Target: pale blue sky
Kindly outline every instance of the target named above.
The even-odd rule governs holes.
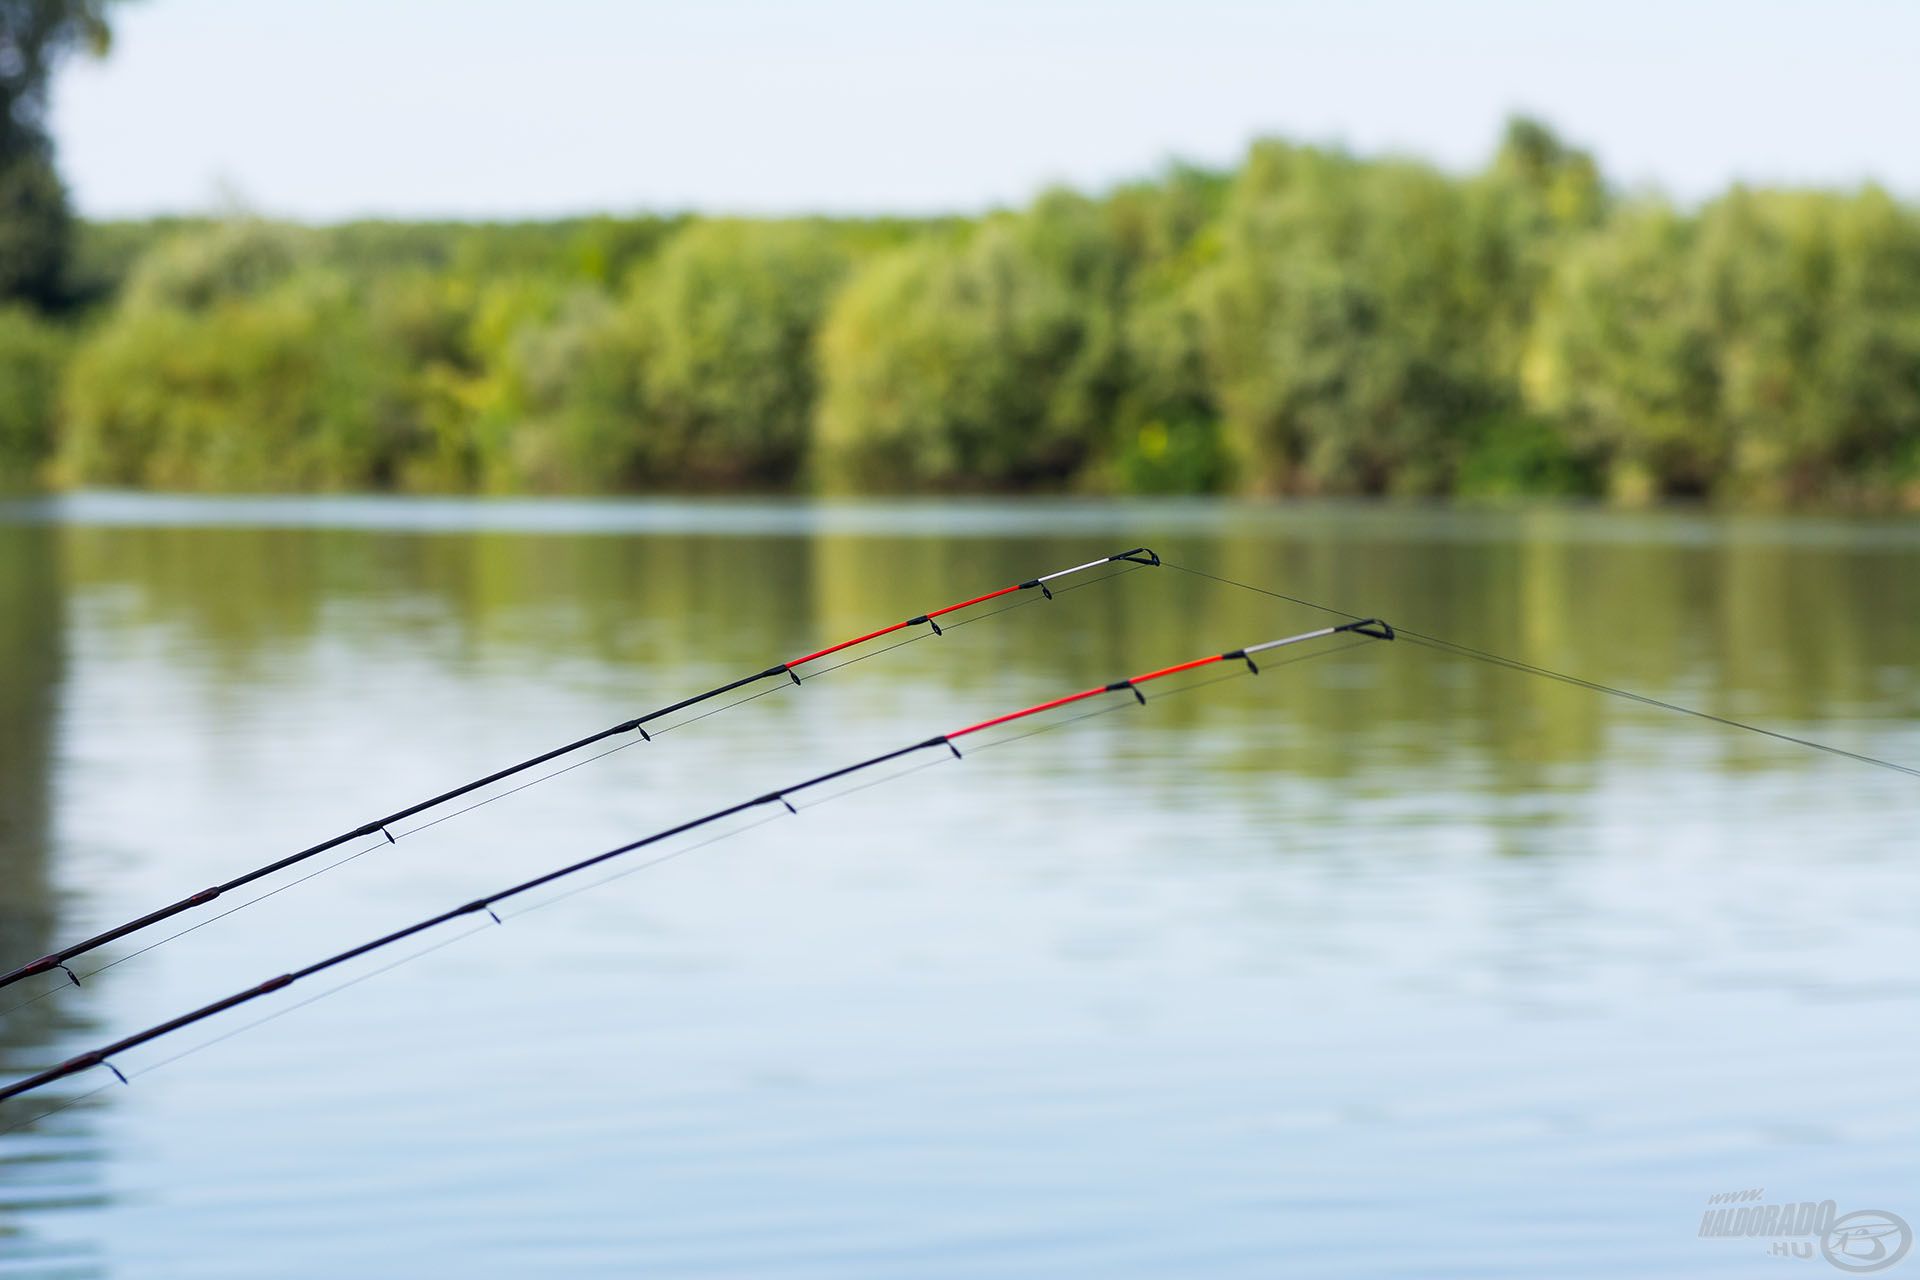
[[[55,129],[78,206],[95,217],[209,209],[231,191],[260,211],[323,220],[363,214],[498,216],[683,208],[750,212],[967,210],[1024,199],[1050,180],[1095,185],[1146,172],[1170,154],[1224,163],[1260,132],[1412,152],[1457,169],[1480,162],[1508,112],[1529,110],[1595,151],[1615,179],[1695,198],[1736,179],[1833,185],[1876,179],[1910,195],[1920,191],[1920,4],[1857,0],[1821,3],[1475,2],[1248,3],[1237,0],[931,3],[830,0],[672,5],[573,0],[142,0],[121,10],[117,48],[107,63],[69,65],[56,90]]]

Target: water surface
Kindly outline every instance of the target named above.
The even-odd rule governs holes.
[[[1920,1216],[1920,991],[1913,779],[1404,644],[1375,643],[1118,710],[832,799],[593,890],[546,904],[307,1006],[305,988],[119,1059],[131,1086],[86,1077],[44,1102],[0,1105],[0,1128],[98,1091],[0,1140],[0,1274],[94,1276],[654,1274],[755,1277],[1753,1275],[1763,1246],[1695,1238],[1708,1196],[1739,1188]],[[1858,751],[1920,761],[1920,528],[1910,523],[1341,507],[156,499],[101,495],[6,506],[0,517],[0,947],[8,964],[554,743],[916,611],[1144,541],[1173,561]],[[1323,624],[1314,610],[1166,569],[1130,572],[912,644],[700,720],[362,856],[146,953],[130,942],[84,964],[104,971],[0,1016],[0,1062],[9,1077],[550,866],[817,771],[1087,684]],[[284,1009],[284,1015],[171,1063],[173,1055]]]

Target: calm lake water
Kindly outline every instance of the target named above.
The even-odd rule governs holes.
[[[1765,1241],[1698,1238],[1709,1196],[1734,1190],[1920,1216],[1920,783],[1903,776],[1414,646],[1375,643],[1103,715],[855,792],[483,930],[171,1064],[164,1060],[313,994],[300,988],[119,1059],[130,1086],[91,1074],[45,1097],[0,1104],[0,1129],[106,1084],[77,1104],[0,1138],[0,1274],[94,1276],[412,1275],[1621,1277],[1773,1275]],[[1146,542],[1171,560],[1855,750],[1920,763],[1920,524],[1671,515],[1196,506],[175,500],[101,496],[0,507],[0,957],[8,965],[499,765],[832,640],[1009,582]],[[1313,611],[1165,568],[1134,571],[769,694],[400,840],[142,955],[130,941],[80,967],[122,960],[75,991],[45,980],[1,993],[0,1044],[9,1078],[495,887],[817,771],[1084,685],[1322,624]]]

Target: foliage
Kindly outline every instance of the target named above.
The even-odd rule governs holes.
[[[1334,153],[1264,142],[1253,149],[1224,215],[1220,256],[1196,282],[1196,297],[1230,441],[1253,485],[1270,492],[1434,492],[1449,486],[1456,461],[1458,425],[1500,406],[1505,395],[1496,349],[1487,341],[1503,302],[1478,270],[1488,229],[1472,217],[1464,188],[1432,170],[1404,162],[1365,163]]]
[[[1710,327],[1700,307],[1699,291],[1687,278],[1696,251],[1697,225],[1667,207],[1652,205],[1629,209],[1569,251],[1557,268],[1544,298],[1523,377],[1531,404],[1608,459],[1613,491],[1625,499],[1644,500],[1660,489],[1672,494],[1700,494],[1724,464],[1728,446],[1716,411],[1718,370]]]
[[[1920,215],[1883,192],[1734,191],[1696,211],[1612,196],[1591,158],[1532,121],[1515,120],[1483,172],[1457,177],[1417,163],[1264,141],[1232,172],[1177,166],[1097,195],[1050,190],[1025,209],[973,219],[762,220],[645,217],[488,224],[362,222],[322,228],[201,219],[82,227],[67,293],[89,303],[55,332],[22,313],[0,313],[0,377],[21,388],[0,435],[16,477],[52,448],[65,482],[217,488],[386,487],[443,491],[1014,490],[1175,493],[1554,495],[1920,507]],[[0,277],[14,249],[0,215]],[[56,404],[43,391],[64,361]]]
[[[1841,496],[1892,502],[1914,478],[1911,464],[1920,431],[1920,219],[1876,189],[1849,195],[1736,190],[1690,219],[1656,206],[1616,219],[1566,257],[1547,296],[1527,380],[1534,402],[1606,454],[1616,494],[1629,499],[1700,493],[1777,502]]]
[[[815,393],[814,336],[845,267],[845,257],[826,229],[810,223],[753,223],[729,220],[697,224],[672,240],[652,266],[636,277],[631,307],[645,366],[644,417],[632,439],[632,479],[648,487],[757,487],[792,484],[805,454]]]
[[[66,272],[72,229],[65,188],[54,169],[46,118],[49,78],[54,65],[72,49],[104,53],[110,39],[106,13],[112,0],[0,0],[0,302],[21,301],[43,307],[57,306],[66,300]]]
[[[602,294],[581,289],[557,300],[539,316],[511,326],[493,363],[501,374],[484,416],[479,453],[486,488],[500,491],[523,490],[601,492],[636,487],[642,479],[640,424],[642,419],[640,334],[632,319]]]
[[[66,192],[44,148],[28,147],[9,155],[0,143],[0,300],[23,302],[42,307],[58,306],[64,299],[65,272],[72,232]]]
[[[403,364],[368,320],[368,309],[349,283],[323,266],[301,264],[294,237],[247,234],[221,228],[150,263],[130,284],[126,303],[81,349],[67,372],[59,463],[64,475],[91,483],[180,488],[283,490],[375,487],[391,483],[412,439],[401,416]]]
[[[820,343],[822,386],[817,422],[820,477],[829,488],[1059,487],[1087,460],[1109,429],[1120,391],[1122,259],[1118,244],[1092,201],[1056,191],[1023,216],[995,218],[964,236],[932,238],[875,259],[851,280],[826,320]]]
[[[1920,438],[1920,220],[1875,189],[1849,197],[1736,191],[1702,213],[1696,282],[1716,349],[1721,430],[1731,452],[1719,482],[1735,491],[1775,500],[1812,498],[1852,482],[1876,483],[1898,466],[1902,449]]]
[[[17,306],[0,307],[0,488],[17,487],[33,482],[53,446],[55,402],[60,374],[69,344],[66,335],[32,312]]]

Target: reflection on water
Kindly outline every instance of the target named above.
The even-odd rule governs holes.
[[[528,916],[112,1091],[0,1146],[0,1268],[79,1264],[136,1275],[541,1270],[749,1274],[1745,1274],[1749,1255],[1693,1239],[1704,1197],[1738,1185],[1914,1213],[1914,1013],[1913,850],[1909,780],[1406,645],[1372,645],[1119,712],[874,788]],[[1920,760],[1920,530],[1904,524],[1410,510],[1085,506],[165,501],[97,497],[0,513],[0,961],[6,964],[518,756],[909,612],[1145,541],[1172,561],[1862,751]],[[1320,624],[1312,610],[1167,569],[1131,572],[771,694],[386,848],[145,955],[4,1018],[0,1044],[10,1075],[562,860],[831,765],[1084,684]]]
[[[52,791],[58,748],[55,726],[62,679],[65,609],[56,530],[42,526],[0,527],[0,828],[0,955],[31,958],[49,951],[59,917],[50,879]],[[71,1269],[84,1260],[88,1251],[50,1247],[20,1225],[30,1215],[100,1204],[94,1163],[100,1156],[84,1112],[73,1112],[26,1126],[0,1144],[0,1258],[31,1260],[32,1266]],[[56,1041],[93,1030],[78,1003],[47,1000],[8,1012],[0,1021],[0,1068],[10,1077],[45,1061]],[[34,1118],[34,1109],[0,1119],[8,1127]],[[17,1006],[22,996],[11,991],[0,995],[0,1005]],[[35,1111],[60,1101],[57,1095]]]

